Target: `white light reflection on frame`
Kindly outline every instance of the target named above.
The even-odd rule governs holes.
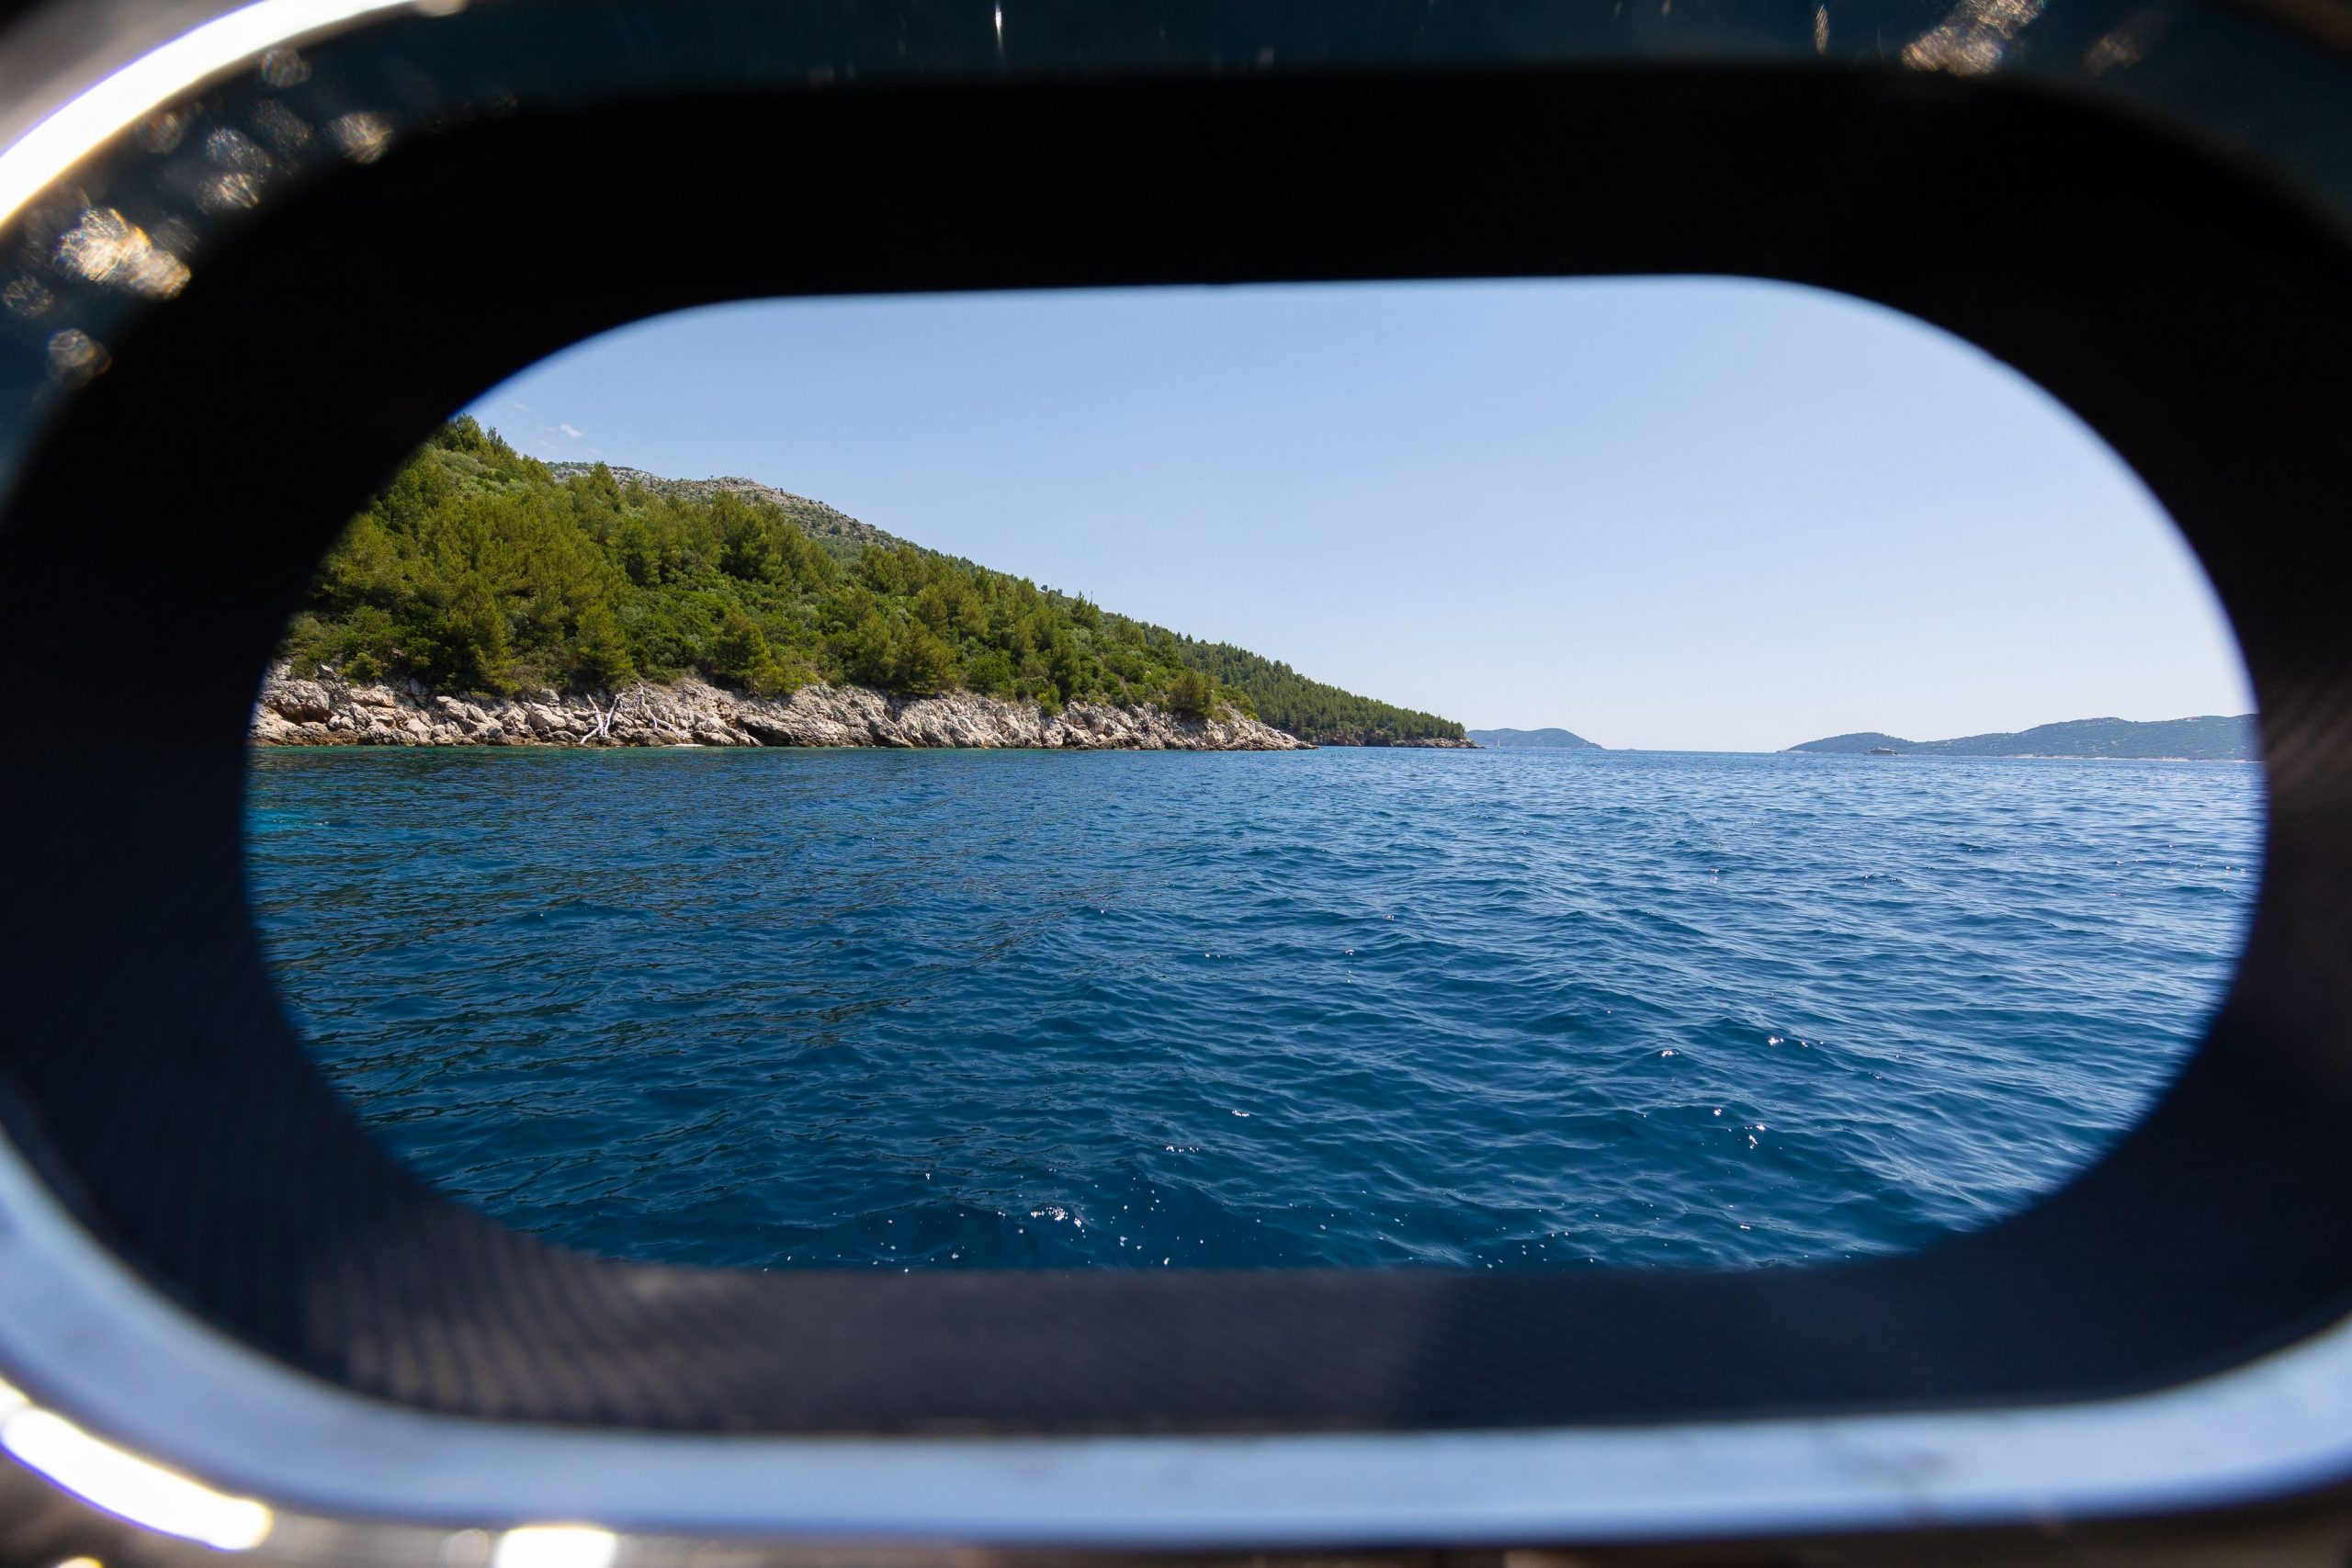
[[[33,1404],[19,1390],[0,1382],[0,1445],[28,1468],[95,1506],[148,1529],[201,1542],[222,1551],[246,1551],[266,1540],[275,1522],[270,1509],[259,1502],[225,1495],[96,1438],[64,1418]]]
[[[608,1568],[616,1554],[619,1540],[613,1532],[592,1527],[573,1525],[547,1525],[516,1528],[500,1536],[491,1560],[491,1568]]]
[[[141,56],[87,88],[43,119],[0,153],[0,225],[5,223],[95,149],[201,83],[299,35],[319,32],[371,13],[410,8],[414,0],[258,0],[193,28]]]

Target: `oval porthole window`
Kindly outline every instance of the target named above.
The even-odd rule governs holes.
[[[427,1180],[514,1225],[592,1252],[693,1264],[778,1268],[1740,1267],[1908,1250],[2018,1211],[2097,1160],[2165,1091],[2229,987],[2259,881],[2264,788],[2247,682],[2225,617],[2180,536],[2127,467],[2057,402],[1980,352],[1899,314],[1810,289],[1711,279],[1183,289],[749,303],[640,322],[536,365],[454,415],[348,526],[293,623],[254,714],[246,848],[252,897],[286,1003],[339,1090]]]

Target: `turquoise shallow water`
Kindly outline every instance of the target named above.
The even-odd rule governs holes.
[[[387,1141],[436,1184],[513,1224],[592,1251],[692,1263],[869,1267],[1419,1265],[1507,1269],[1759,1262],[1906,1248],[2011,1212],[2090,1161],[2158,1095],[2191,1050],[2231,974],[2256,886],[2261,775],[2253,765],[1332,750],[1295,754],[810,751],[257,751],[247,830],[254,901],[287,998],[324,1067]]]

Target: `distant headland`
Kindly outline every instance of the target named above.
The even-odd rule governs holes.
[[[743,479],[670,479],[629,468],[536,462],[463,416],[441,428],[346,527],[293,619],[254,713],[252,734],[259,744],[820,745],[1281,750],[1315,746],[1470,747],[1461,724],[1305,678],[1286,664],[1105,611],[1086,599],[915,546],[816,501]]]
[[[2208,716],[2162,721],[2129,721],[2109,716],[2047,724],[2021,731],[1983,734],[1935,741],[1914,741],[1879,732],[1857,732],[1810,741],[1787,749],[1792,752],[1848,755],[1918,755],[1993,758],[2070,758],[2129,760],[2253,761],[2260,756],[2257,721],[2254,715],[2230,716]]]
[[[1503,728],[1489,729],[1472,729],[1467,732],[1468,739],[1479,747],[1496,750],[1602,750],[1597,743],[1560,728],[1528,729]]]

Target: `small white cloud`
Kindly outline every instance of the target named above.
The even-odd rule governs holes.
[[[575,427],[568,423],[560,423],[560,428],[563,434],[571,438],[577,440],[582,438],[582,433]]]
[[[510,400],[509,407],[516,411],[527,412],[532,412],[529,405],[518,400]]]

